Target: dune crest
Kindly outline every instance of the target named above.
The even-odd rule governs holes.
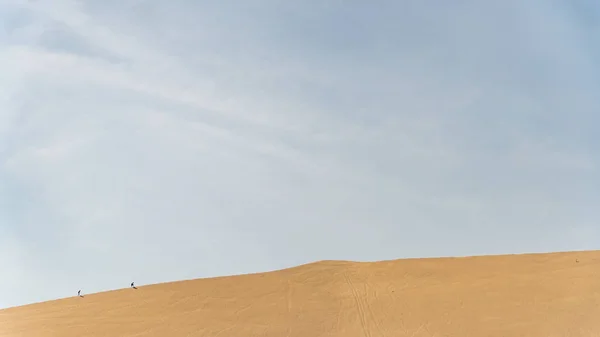
[[[191,337],[195,336],[232,337],[260,336],[295,337],[345,337],[522,336],[600,336],[600,251],[533,254],[455,258],[411,259],[365,263],[338,261],[324,261],[273,272],[166,283],[94,294],[0,310],[0,336],[43,337],[51,336],[70,337],[102,336],[141,337],[148,336]]]

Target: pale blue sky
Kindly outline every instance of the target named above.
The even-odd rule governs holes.
[[[158,1],[0,0],[0,308],[50,299],[128,286],[131,280],[143,284],[191,278],[271,270],[323,259],[372,260],[434,256],[534,252],[600,248],[598,162],[600,107],[600,10],[594,1],[341,1]]]

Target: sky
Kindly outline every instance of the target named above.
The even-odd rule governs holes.
[[[89,0],[0,0],[0,308],[7,307],[105,290],[177,280],[273,270],[320,260],[370,261],[405,258],[600,249],[599,171],[600,79],[600,7],[595,1],[525,1],[307,0],[303,1]]]

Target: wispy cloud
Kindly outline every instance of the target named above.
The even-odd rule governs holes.
[[[333,1],[285,2],[266,0],[252,2],[7,0],[0,1],[0,154],[0,266],[10,278],[0,278],[0,307],[71,295],[79,288],[87,292],[125,286],[133,280],[144,283],[274,269],[320,259],[373,260],[420,256],[480,254],[599,248],[590,237],[597,236],[597,124],[600,105],[597,38],[599,9],[592,3],[580,8],[568,2],[508,1],[491,4],[471,1],[443,5],[416,1]]]

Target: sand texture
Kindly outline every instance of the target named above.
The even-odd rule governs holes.
[[[431,259],[414,259],[366,263],[324,261],[275,272],[168,283],[130,288],[0,310],[0,337],[84,337],[88,336],[125,337],[191,337],[195,336],[230,337],[266,336],[273,337],[340,337],[503,336],[600,336],[600,251],[562,253]]]

